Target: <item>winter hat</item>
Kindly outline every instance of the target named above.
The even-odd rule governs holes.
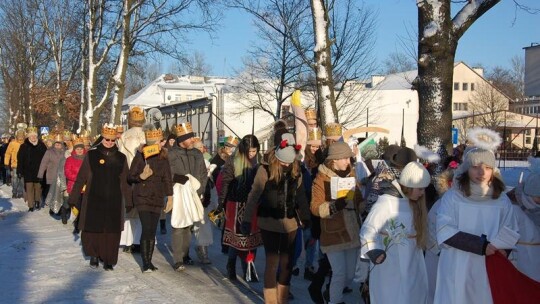
[[[393,165],[399,168],[404,168],[408,163],[419,160],[418,159],[418,158],[415,151],[414,150],[407,147],[403,147],[398,150],[396,154],[392,157],[391,162]]]
[[[540,197],[540,159],[538,158],[529,157],[528,160],[530,164],[529,169],[531,172],[525,181],[523,191],[527,195],[533,197]]]
[[[430,183],[431,179],[428,171],[423,165],[416,161],[412,161],[407,164],[401,172],[399,180],[399,184],[409,188],[426,188]]]
[[[384,152],[381,157],[384,160],[387,162],[391,162],[391,161],[394,156],[401,148],[400,146],[396,145],[391,145],[387,146]]]
[[[296,144],[293,134],[289,133],[285,133],[281,135],[281,141],[277,145],[275,149],[275,155],[278,160],[284,163],[293,163],[297,156],[297,153],[301,150],[301,146]]]
[[[329,160],[335,160],[349,158],[354,156],[354,154],[348,144],[344,142],[334,142],[329,146],[329,150],[328,155],[326,159]]]
[[[496,160],[494,152],[502,142],[500,135],[496,132],[485,128],[475,128],[468,130],[468,138],[472,145],[466,148],[463,155],[463,161],[456,171],[455,176],[459,176],[468,171],[470,167],[476,166],[482,164],[490,167],[497,171]]]

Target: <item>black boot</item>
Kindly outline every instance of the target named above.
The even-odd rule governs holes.
[[[166,219],[161,219],[160,222],[160,232],[161,234],[165,234],[167,233],[166,226]]]
[[[148,244],[149,243],[148,240],[141,240],[141,247],[140,245],[142,262],[143,263],[142,270],[143,273],[147,272],[151,272],[149,265],[148,254],[149,249]]]
[[[327,275],[330,270],[330,266],[326,257],[319,261],[319,266],[318,271],[314,275],[311,283],[308,288],[309,294],[313,302],[318,303],[324,303],[324,300],[322,292],[323,286]]]
[[[39,201],[35,201],[34,204],[34,208],[36,211],[40,209],[40,202]]]
[[[227,272],[227,276],[231,281],[235,281],[237,280],[236,271],[236,259],[228,259],[227,265],[226,266]]]
[[[67,224],[67,211],[65,207],[61,207],[60,212],[61,216],[62,224]]]
[[[99,265],[99,261],[98,257],[91,257],[90,259],[90,263],[89,263],[91,268],[97,268]]]
[[[79,221],[78,215],[75,220],[74,219],[73,224],[74,228],[72,233],[78,235],[80,231],[79,232],[78,225],[78,219]]]
[[[152,271],[155,271],[159,269],[153,265],[152,260],[154,250],[155,246],[155,239],[151,239],[153,240],[148,241],[148,250],[147,257],[149,269]]]

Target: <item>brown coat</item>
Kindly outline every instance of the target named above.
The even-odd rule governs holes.
[[[330,216],[330,204],[333,204],[330,192],[330,178],[338,175],[323,164],[319,166],[318,173],[313,183],[312,191],[311,212],[315,215],[321,217],[321,234],[320,239],[321,245],[321,249],[324,253],[338,251],[358,247],[360,247],[359,233],[360,227],[360,214],[364,208],[364,204],[359,186],[357,185],[353,201],[347,201],[347,206],[342,210]],[[347,177],[355,177],[354,170],[351,170]]]

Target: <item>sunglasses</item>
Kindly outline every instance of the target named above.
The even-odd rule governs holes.
[[[109,139],[105,138],[102,140],[109,142],[113,142],[116,140],[114,139]]]

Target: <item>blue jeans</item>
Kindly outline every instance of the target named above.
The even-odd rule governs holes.
[[[318,241],[312,237],[311,229],[309,228],[307,229],[303,229],[303,234],[305,253],[305,261],[304,268],[312,267],[315,259],[315,255],[318,251]]]
[[[17,177],[17,169],[15,168],[13,168],[11,173],[12,181],[12,193],[14,197],[22,197],[23,193],[23,188],[24,182],[22,177],[20,178]]]

